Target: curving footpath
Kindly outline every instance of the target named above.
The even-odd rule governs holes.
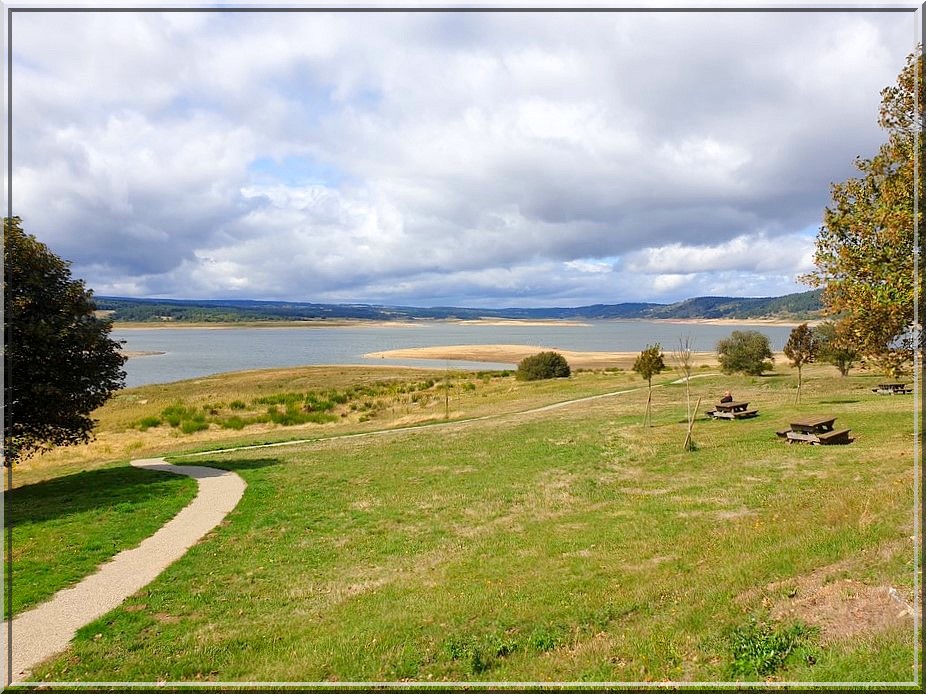
[[[168,463],[162,458],[132,460],[132,466],[188,476],[197,480],[199,489],[195,499],[153,535],[142,541],[137,547],[121,552],[76,585],[59,591],[51,600],[12,618],[12,653],[8,650],[9,624],[4,621],[2,632],[3,661],[2,666],[3,684],[22,681],[34,665],[65,649],[79,628],[107,613],[154,579],[218,524],[237,505],[247,485],[237,473],[204,466],[176,466]]]
[[[22,681],[31,667],[66,648],[78,629],[115,608],[127,598],[149,583],[213,528],[237,505],[246,487],[244,480],[233,472],[202,466],[175,466],[160,458],[132,460],[132,466],[190,476],[199,482],[199,492],[193,501],[153,535],[133,549],[123,551],[75,586],[61,590],[49,601],[14,618],[12,622],[12,655],[8,649],[9,624],[4,622],[0,641],[5,658],[0,666],[3,684]],[[434,423],[428,426],[451,426],[489,419],[547,411],[589,401],[635,392],[643,387],[578,398],[518,412],[487,415],[464,420]],[[185,456],[210,455],[223,452],[309,443],[320,439],[300,439],[289,441],[206,451]],[[368,437],[421,429],[420,425],[329,437],[333,439]],[[696,378],[715,375],[711,373],[690,376]],[[670,382],[676,385],[687,380],[683,378]]]

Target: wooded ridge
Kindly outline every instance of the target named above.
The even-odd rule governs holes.
[[[223,322],[340,319],[393,320],[424,319],[469,319],[488,318],[511,319],[744,319],[767,318],[807,320],[821,317],[820,289],[778,297],[743,298],[727,297],[698,297],[670,304],[640,303],[599,304],[573,308],[500,308],[432,307],[428,308],[358,304],[329,304],[302,302],[245,300],[191,300],[112,297],[95,297],[97,309],[108,312],[111,319],[117,322]]]

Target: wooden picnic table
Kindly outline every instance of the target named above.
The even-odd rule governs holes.
[[[833,430],[833,426],[836,418],[835,416],[822,415],[818,415],[804,418],[790,423],[791,430],[807,434],[816,434],[825,433]]]
[[[901,394],[910,393],[914,390],[911,388],[907,388],[905,383],[884,383],[878,384],[877,388],[873,388],[872,391],[879,394]]]
[[[798,442],[805,442],[817,445],[825,445],[845,443],[849,443],[849,429],[837,431],[833,429],[836,416],[824,415],[805,416],[790,423],[790,429],[777,432],[779,436],[786,437],[789,443]]]
[[[710,417],[724,419],[737,419],[750,417],[758,415],[758,410],[748,410],[749,402],[725,402],[716,404],[713,410],[706,412]]]

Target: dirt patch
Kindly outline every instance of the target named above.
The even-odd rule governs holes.
[[[817,586],[811,586],[796,590],[794,597],[773,606],[769,613],[774,619],[792,621],[798,619],[821,629],[821,642],[826,643],[855,637],[861,634],[881,632],[895,625],[902,625],[912,628],[914,611],[891,586],[869,586],[851,579],[844,580]]]
[[[891,585],[871,585],[844,575],[859,565],[860,558],[852,557],[801,576],[771,583],[764,587],[747,591],[737,598],[736,602],[745,606],[759,600],[773,619],[784,621],[800,621],[820,629],[820,641],[825,644],[884,631],[892,627],[913,628],[915,601]],[[882,548],[878,554],[896,550],[895,543],[890,543],[889,550]]]
[[[639,571],[648,570],[665,563],[675,561],[679,558],[673,555],[657,555],[649,558],[640,563],[629,565],[625,565],[624,568],[631,571]]]
[[[756,515],[756,512],[744,507],[737,509],[696,510],[680,511],[676,514],[681,518],[696,517],[711,516],[719,520],[723,520],[727,521]]]
[[[662,488],[648,489],[637,487],[623,487],[619,490],[626,494],[632,495],[649,496],[661,496],[675,492],[677,490],[670,488]]]

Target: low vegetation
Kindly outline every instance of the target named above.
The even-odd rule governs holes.
[[[122,465],[112,466],[60,476],[6,492],[4,503],[6,531],[12,534],[12,604],[5,602],[4,618],[42,602],[59,590],[82,579],[121,550],[135,545],[156,531],[194,498],[197,484],[190,478]]]
[[[664,681],[909,681],[913,674],[912,620],[901,604],[918,604],[913,585],[920,551],[913,543],[913,438],[910,397],[879,397],[870,391],[880,374],[832,378],[833,366],[806,366],[803,404],[794,405],[794,381],[785,367],[761,377],[695,374],[691,393],[711,401],[728,386],[762,410],[751,420],[701,423],[697,451],[681,450],[687,424],[684,386],[667,377],[653,384],[653,427],[639,425],[647,390],[632,373],[583,372],[561,380],[519,382],[511,376],[456,376],[456,413],[499,415],[482,421],[459,421],[372,437],[334,438],[401,422],[401,417],[361,423],[355,413],[334,423],[297,425],[324,429],[327,436],[305,444],[174,459],[235,470],[249,483],[245,496],[224,523],[146,588],[80,632],[70,650],[35,669],[35,678],[56,681]],[[109,427],[160,414],[174,402],[201,412],[207,399],[245,417],[262,406],[284,408],[365,382],[427,383],[421,372],[344,369],[259,377],[244,374],[163,387],[158,402],[123,401],[105,416]],[[831,412],[856,438],[849,446],[788,446],[773,433],[794,415]],[[220,444],[247,434],[210,423],[210,430],[171,438],[177,448]],[[623,394],[516,416],[519,410],[595,392]],[[49,476],[79,493],[78,479],[62,477],[57,467],[28,473]],[[298,439],[302,432],[268,422],[258,426]],[[164,422],[143,433],[153,436],[178,430]],[[104,497],[124,484],[114,479],[98,488]],[[154,401],[155,387],[125,393]],[[891,588],[902,602],[874,600]]]
[[[718,341],[717,350],[721,370],[727,374],[741,373],[746,375],[757,376],[773,368],[773,355],[768,337],[756,330],[734,330],[729,337]]]
[[[561,354],[551,351],[545,351],[526,357],[519,363],[515,376],[519,380],[528,381],[568,377],[571,373],[570,367],[567,361]]]

